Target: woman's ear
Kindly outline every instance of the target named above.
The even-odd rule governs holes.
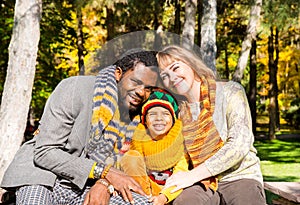
[[[200,82],[201,82],[201,79],[197,73],[197,72],[194,71],[194,77],[195,81]]]
[[[117,82],[119,82],[122,76],[122,72],[123,72],[121,68],[119,67],[117,67],[115,73],[115,77]]]

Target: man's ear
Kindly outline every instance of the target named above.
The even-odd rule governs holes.
[[[117,67],[115,73],[115,77],[117,82],[119,82],[122,76],[123,71],[122,70],[120,67]]]

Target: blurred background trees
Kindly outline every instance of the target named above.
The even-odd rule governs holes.
[[[39,32],[30,22],[28,16],[35,18],[41,14],[33,13],[30,5],[41,0],[0,0],[0,137],[0,181],[5,170],[21,143],[33,137],[33,132],[37,128],[46,100],[59,82],[63,79],[70,76],[88,74],[90,69],[87,63],[94,55],[95,51],[104,47],[105,43],[121,35],[136,31],[150,30],[159,32],[164,31],[173,33],[186,37],[191,43],[185,46],[199,45],[200,49],[199,53],[207,65],[218,73],[219,80],[234,80],[240,82],[245,88],[248,96],[253,122],[253,131],[257,137],[262,134],[269,139],[275,139],[277,135],[282,133],[287,134],[300,133],[300,1],[290,0],[271,0],[267,1],[255,0],[117,0],[42,0],[42,15],[39,21]],[[26,62],[34,60],[29,66],[14,63],[22,60]],[[28,36],[19,32],[20,26],[32,34]],[[17,10],[27,9],[23,15],[16,15]],[[38,46],[37,53],[34,49],[38,40]],[[12,80],[11,74],[19,81]],[[16,42],[17,37],[24,40]],[[23,48],[28,43],[28,50]],[[12,87],[8,89],[7,83]],[[12,49],[13,43],[16,47]],[[23,90],[18,89],[23,86]],[[11,117],[7,117],[9,112]]]
[[[93,52],[109,40],[126,33],[143,30],[161,30],[184,35],[184,30],[191,34],[195,44],[200,46],[210,42],[204,40],[204,19],[211,17],[209,26],[214,26],[216,49],[214,51],[216,56],[214,65],[221,79],[232,80],[237,67],[243,42],[247,34],[247,28],[250,17],[250,11],[255,1],[237,0],[214,1],[206,0],[201,1],[191,0],[182,1],[176,0],[147,0],[143,1],[135,0],[119,0],[115,1],[101,0],[72,1],[68,0],[44,0],[42,18],[40,24],[40,38],[34,82],[26,132],[29,137],[41,116],[45,102],[59,81],[66,77],[85,73],[85,62],[92,56]],[[291,0],[273,0],[264,1],[262,5],[255,38],[251,42],[252,50],[243,72],[243,76],[240,81],[247,91],[254,121],[258,126],[255,132],[269,132],[270,139],[287,125],[292,129],[300,128],[300,74],[299,70],[300,58],[300,2]],[[8,63],[8,47],[12,34],[15,0],[0,0],[0,40],[0,99],[2,98],[4,83],[6,78]],[[195,9],[189,12],[190,20],[194,26],[194,30],[186,30],[185,25],[187,13],[186,4]],[[215,5],[217,8],[212,7],[210,16],[205,11],[207,5]],[[214,9],[216,9],[216,15],[214,20]]]

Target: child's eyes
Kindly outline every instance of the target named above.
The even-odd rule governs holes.
[[[161,114],[164,116],[170,116],[172,115],[168,112],[164,113]],[[159,114],[157,113],[148,113],[149,116],[156,116]]]

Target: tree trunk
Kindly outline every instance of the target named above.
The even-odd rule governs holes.
[[[184,23],[182,36],[184,40],[183,42],[183,46],[188,49],[193,49],[195,32],[195,26],[196,22],[195,21],[196,17],[197,5],[197,0],[186,0],[185,3],[185,23]]]
[[[35,72],[36,61],[38,48],[38,44],[40,37],[40,24],[42,5],[42,0],[16,0],[14,19],[14,27],[9,49],[9,59],[6,80],[5,82],[0,113],[0,181],[2,181],[3,175],[8,166],[22,142],[27,120]]]
[[[224,40],[225,62],[225,76],[228,81],[230,77],[229,61],[228,58],[229,60],[228,44],[229,44],[227,38],[228,40],[228,27],[227,25],[229,24],[227,20],[226,20],[224,24],[224,38],[225,36]],[[225,12],[226,14],[226,9]]]
[[[77,9],[77,38],[78,56],[78,61],[79,71],[79,75],[83,75],[85,74],[84,59],[84,49],[85,51],[84,44],[83,26],[82,19],[82,11],[80,6],[78,6]]]
[[[158,1],[160,0],[155,0],[155,2],[153,3],[155,3],[154,7],[155,7],[154,15],[154,19],[153,24],[154,30],[156,30],[160,29],[161,26],[162,28],[161,21],[161,16],[160,16],[163,12],[163,6],[159,5],[162,3]]]
[[[229,56],[228,53],[227,40],[225,40],[225,73],[226,71],[225,75],[227,80],[229,80],[230,73],[229,68],[229,64],[228,60]]]
[[[257,44],[256,46],[256,41],[255,39],[252,43],[252,46],[250,52],[250,85],[249,100],[249,104],[251,113],[252,121],[252,130],[254,134],[255,136],[256,134],[256,102],[257,84],[257,78],[256,71],[257,73],[256,58],[256,52]]]
[[[273,28],[271,27],[270,29],[271,33],[268,44],[269,64],[269,87],[270,85],[269,92],[269,101],[270,99],[269,108],[269,139],[271,139],[271,140],[276,138],[275,134],[276,126],[276,70],[274,60],[274,39]]]
[[[216,72],[216,53],[217,49],[216,44],[216,32],[217,10],[217,4],[216,0],[203,0],[203,10],[201,24],[201,55],[203,60],[205,64],[215,72]]]
[[[246,33],[247,33],[242,43],[242,48],[240,54],[240,56],[238,62],[233,78],[234,81],[240,82],[243,77],[244,69],[246,68],[250,51],[251,47],[252,40],[255,39],[257,31],[256,30],[257,24],[259,20],[262,3],[262,0],[255,0],[254,4],[251,7],[249,23],[248,24]]]
[[[181,24],[180,17],[181,5],[179,0],[174,0],[175,12],[175,19],[174,32],[179,35],[181,31]]]
[[[114,38],[115,33],[114,30],[114,14],[113,10],[107,7],[106,8],[107,15],[106,20],[107,34],[107,38],[106,40],[108,41]]]
[[[197,36],[197,44],[200,48],[201,44],[201,22],[202,16],[203,6],[202,1],[199,0],[198,3],[197,7],[198,17],[197,21],[198,25]]]
[[[276,108],[276,128],[279,132],[280,128],[280,116],[278,100],[278,89],[277,76],[275,79],[275,92],[276,100],[275,98]],[[279,41],[278,32],[279,34],[278,28],[276,28],[275,32],[275,53],[276,57],[274,62],[276,77],[277,75],[278,69],[279,53]]]

